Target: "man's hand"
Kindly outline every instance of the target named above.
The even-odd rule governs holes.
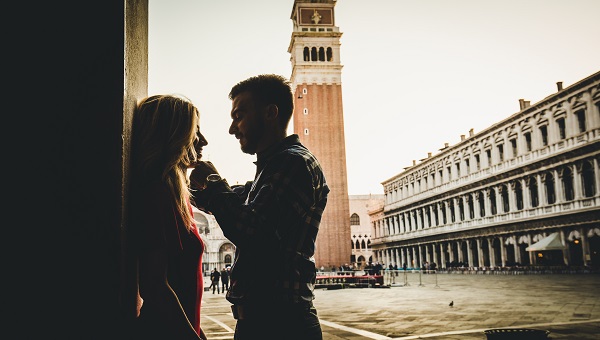
[[[195,167],[192,171],[190,175],[190,181],[192,189],[201,190],[205,188],[206,184],[206,179],[208,175],[213,174],[218,174],[218,171],[210,161],[200,161]]]

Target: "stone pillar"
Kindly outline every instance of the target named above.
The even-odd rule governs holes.
[[[518,179],[521,183],[523,202],[523,209],[526,210],[530,209],[532,207],[531,202],[531,198],[528,181],[524,179]]]
[[[579,228],[579,232],[581,236],[581,242],[583,261],[583,265],[586,266],[588,265],[588,258],[590,255],[588,239],[586,234],[584,228]]]
[[[476,219],[478,219],[482,217],[481,215],[480,208],[479,198],[482,193],[478,191],[472,194],[474,214],[474,215]]]
[[[406,248],[400,248],[400,252],[401,258],[400,266],[401,266],[405,263],[407,263],[408,264],[405,253],[406,253]]]
[[[547,205],[547,198],[544,181],[543,180],[542,175],[538,173],[534,175],[537,182],[537,187],[539,203],[539,206],[542,206]]]
[[[559,234],[562,244],[566,244],[567,245],[566,249],[563,250],[563,260],[565,265],[570,265],[570,247],[569,243],[565,242],[565,238],[564,229],[559,230]]]
[[[600,173],[600,168],[599,163],[597,158],[594,158],[593,160],[593,164],[595,183],[595,192],[597,196],[598,194],[599,192],[600,194],[600,179],[599,181]]]
[[[575,200],[579,200],[583,198],[583,189],[581,176],[582,176],[583,165],[580,161],[571,167],[573,172],[573,180],[574,194],[574,198]]]
[[[467,247],[467,257],[468,267],[474,267],[473,263],[473,259],[471,245],[472,247],[472,241],[468,239],[466,240],[465,240]]]
[[[502,187],[499,186],[495,188],[496,202],[496,210],[497,214],[503,214],[503,202],[502,195],[501,190],[502,192]]]
[[[457,261],[460,262],[464,262],[464,255],[462,251],[461,245],[461,241],[456,241],[457,251],[458,258]]]
[[[440,267],[439,265],[437,253],[437,244],[433,243],[435,244],[432,244],[432,250],[433,262],[434,262]]]
[[[557,170],[553,170],[551,171],[554,177],[555,191],[556,202],[554,203],[560,203],[564,202],[564,193],[563,189],[562,176],[559,176],[559,174]]]
[[[452,242],[450,241],[448,241],[447,246],[447,248],[449,256],[449,262],[453,262],[456,261],[455,256],[454,258],[454,253],[452,249]]]
[[[535,252],[531,251],[528,251],[529,257],[529,262],[531,265],[535,265],[537,261],[536,262]],[[528,247],[531,246],[532,242],[532,238],[530,232],[527,236],[527,243]]]
[[[496,263],[495,254],[495,250],[493,246],[493,238],[487,238],[488,247],[488,251],[490,262],[490,267],[494,267],[497,266]]]
[[[478,257],[478,266],[480,267],[484,267],[485,265],[483,253],[483,250],[481,246],[481,241],[478,237],[476,240],[477,251]]]
[[[441,263],[439,263],[439,267],[441,268],[445,268],[446,266],[447,259],[446,258],[446,252],[444,251],[444,247],[445,243],[443,242],[441,242],[439,246],[440,248],[440,255],[441,253],[440,259]]]
[[[505,241],[503,237],[502,236],[498,236],[499,240],[501,257],[501,265],[502,267],[506,267],[506,254]]]
[[[515,191],[516,185],[514,181],[512,181],[508,183],[507,188],[508,192],[509,208],[509,212],[513,212],[517,211],[516,202],[516,195]]]
[[[519,241],[515,234],[514,238],[515,242],[514,243],[514,248],[515,262],[520,263],[522,264]]]
[[[411,252],[411,257],[412,263],[411,267],[414,268],[419,265],[417,262],[418,260],[415,253],[415,246],[411,246],[412,254]]]
[[[427,244],[423,246],[425,251],[425,257],[427,262],[430,263],[431,263],[431,255],[429,249],[430,248]]]
[[[491,202],[490,195],[491,193],[490,188],[486,188],[485,190],[484,188],[484,203],[485,215],[486,217],[491,216]]]

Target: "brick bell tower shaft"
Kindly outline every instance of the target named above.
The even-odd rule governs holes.
[[[295,95],[293,122],[294,133],[298,134],[302,143],[314,153],[323,167],[327,182],[331,190],[318,235],[315,256],[317,266],[329,267],[350,264],[351,252],[351,243],[344,129],[341,80],[340,45],[340,38],[342,34],[336,26],[334,14],[335,0],[295,0],[291,16],[293,23],[293,31],[288,51],[291,55],[292,73],[290,78]]]

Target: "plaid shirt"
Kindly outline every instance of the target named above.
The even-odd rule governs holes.
[[[231,273],[231,288],[227,295],[228,300],[234,304],[249,303],[261,303],[270,298],[291,302],[310,301],[314,298],[313,294],[316,272],[314,259],[315,243],[322,215],[325,208],[329,191],[320,165],[316,158],[301,144],[297,135],[290,135],[276,145],[257,155],[257,172],[253,182],[248,182],[243,190],[232,190],[226,181],[211,183],[205,189],[194,194],[194,200],[197,206],[211,212],[216,218],[225,236],[236,245],[236,257]]]

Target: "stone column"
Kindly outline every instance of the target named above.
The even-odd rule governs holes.
[[[600,180],[597,179],[600,177],[600,166],[598,161],[597,158],[594,158],[593,160],[593,164],[595,183],[595,192],[598,196],[598,193],[600,193]]]
[[[501,257],[501,265],[502,267],[506,267],[506,254],[505,241],[503,237],[502,236],[498,236],[499,240]]]
[[[415,246],[412,246],[411,248],[412,252],[411,256],[412,262],[412,266],[414,269],[417,265],[418,267],[418,258],[416,257]]]
[[[496,202],[496,211],[498,215],[504,213],[503,210],[503,202],[502,195],[501,190],[502,192],[502,187],[499,186],[495,188]]]
[[[586,266],[588,265],[588,258],[590,253],[588,240],[584,228],[579,228],[579,232],[581,236],[581,242],[583,261],[583,265]]]
[[[401,258],[400,266],[401,266],[405,263],[407,263],[408,264],[405,253],[406,253],[406,248],[400,248],[400,252]]]
[[[446,253],[444,250],[445,243],[443,242],[441,242],[439,246],[440,248],[440,252],[441,256],[440,260],[441,262],[439,265],[440,268],[445,268],[447,260],[446,257]]]
[[[488,248],[489,257],[490,261],[490,267],[494,267],[497,266],[495,256],[495,250],[493,246],[493,238],[487,238]]]
[[[474,267],[473,263],[472,248],[471,250],[472,241],[468,239],[466,240],[465,240],[467,247],[467,257],[468,267]]]
[[[553,170],[551,171],[554,177],[555,191],[556,202],[554,203],[560,203],[564,202],[564,193],[563,189],[562,176],[559,176],[559,174],[557,170]]]
[[[451,214],[450,205],[455,203],[453,198],[451,198],[447,200],[445,205],[446,217],[446,224],[448,225],[452,224]]]
[[[509,182],[507,186],[506,186],[508,191],[509,209],[509,213],[517,211],[516,202],[516,195],[515,191],[516,185],[514,181],[510,181],[512,182]]]
[[[484,267],[485,265],[483,253],[483,250],[481,246],[481,241],[478,237],[476,240],[477,251],[478,255],[478,266],[480,267]]]
[[[430,248],[428,244],[427,244],[423,246],[425,251],[425,258],[428,263],[431,263],[431,255],[429,249]]]
[[[491,216],[491,202],[490,195],[491,193],[490,188],[486,188],[483,193],[484,195],[484,203],[485,215],[486,217]]]
[[[539,206],[542,206],[547,205],[547,199],[545,187],[543,179],[541,173],[540,175],[539,173],[534,175],[537,182],[537,187],[539,203]]]
[[[454,253],[452,249],[452,242],[448,240],[447,247],[449,258],[449,262],[453,262],[456,261],[455,256],[454,258]]]
[[[432,245],[432,255],[433,259],[432,262],[434,262],[440,267],[439,265],[437,253],[437,244],[435,243],[433,244]]]
[[[535,265],[536,263],[536,261],[535,252],[531,251],[528,251],[529,257],[529,262],[531,265]],[[532,238],[530,233],[528,233],[527,238],[527,243],[528,247],[531,246],[532,242]]]
[[[521,183],[523,202],[523,209],[526,210],[530,209],[532,207],[529,186],[529,181],[528,181],[524,179],[518,179]]]
[[[520,246],[518,240],[515,234],[514,238],[515,242],[514,241],[514,246],[515,262],[523,264],[522,263],[520,251]]]
[[[583,198],[583,191],[581,175],[582,176],[583,165],[580,161],[571,167],[573,171],[573,178],[574,194],[574,198],[575,200],[579,200]]]
[[[565,265],[570,265],[570,247],[569,243],[565,242],[565,236],[564,229],[559,230],[559,234],[562,244],[566,244],[567,245],[566,249],[563,250],[563,260]]]
[[[478,191],[472,194],[473,203],[474,215],[477,220],[483,216],[481,216],[479,198],[482,193]]]
[[[464,262],[464,255],[462,251],[461,245],[461,241],[456,241],[457,251],[458,258],[457,261],[460,262]]]

